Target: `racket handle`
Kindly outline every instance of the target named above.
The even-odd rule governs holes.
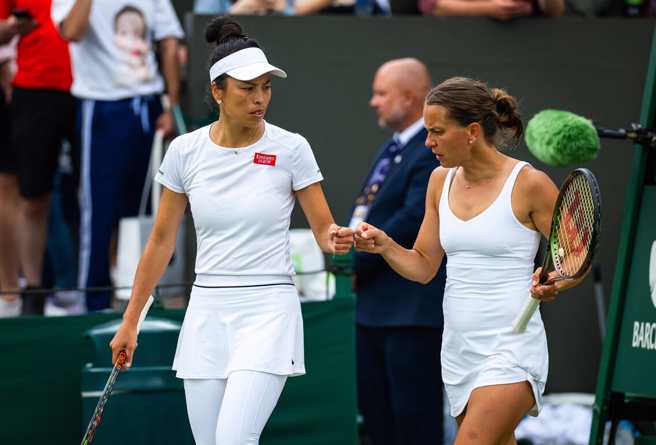
[[[137,326],[137,333],[139,333],[141,329],[142,324],[145,319],[148,312],[154,301],[154,296],[150,295],[140,314],[140,315]]]
[[[127,354],[124,350],[120,350],[119,354],[115,363],[114,368],[122,369],[124,366],[125,362],[127,359]]]
[[[516,334],[523,333],[526,329],[528,323],[539,306],[540,300],[536,299],[529,295],[523,309],[514,321],[513,326],[512,332]]]

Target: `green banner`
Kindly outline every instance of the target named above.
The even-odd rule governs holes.
[[[626,299],[618,346],[615,371],[613,376],[612,391],[644,397],[656,398],[656,319],[656,186],[646,186],[643,191],[635,243],[630,269],[626,294]]]

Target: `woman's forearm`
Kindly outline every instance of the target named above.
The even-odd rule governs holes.
[[[409,280],[425,284],[429,283],[435,276],[441,263],[441,257],[438,264],[432,264],[430,260],[418,250],[412,249],[406,249],[390,239],[390,244],[388,248],[382,252],[382,256],[392,269],[405,278]]]
[[[323,252],[328,253],[335,253],[334,234],[330,233],[335,227],[334,218],[328,205],[320,183],[318,182],[296,191],[296,197],[302,208],[317,243]]]
[[[142,309],[154,288],[164,273],[169,263],[175,248],[175,238],[171,241],[160,241],[151,237],[147,244],[143,255],[138,265],[129,303],[122,318],[127,322],[136,324]]]
[[[316,240],[319,245],[320,249],[325,253],[333,253],[332,248],[330,228],[334,222],[331,216],[331,219],[324,222],[321,226],[314,229],[314,235]]]

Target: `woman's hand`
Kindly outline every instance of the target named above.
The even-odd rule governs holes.
[[[123,367],[128,368],[131,366],[133,354],[137,346],[137,326],[135,325],[129,324],[124,321],[121,325],[113,338],[110,342],[109,345],[112,350],[112,363],[115,364],[121,351],[125,351],[126,355],[126,359]]]
[[[558,285],[564,281],[550,283],[550,281],[559,276],[555,271],[550,272],[547,277],[544,284],[539,283],[542,267],[537,268],[532,275],[532,284],[530,292],[534,298],[543,301],[554,301],[559,292],[561,286]]]
[[[337,255],[344,255],[348,253],[354,243],[353,229],[338,226],[335,224],[331,224],[329,228],[329,235],[332,252]]]
[[[358,251],[377,254],[382,254],[387,248],[391,244],[391,240],[386,233],[372,225],[362,221],[355,229],[355,246]]]

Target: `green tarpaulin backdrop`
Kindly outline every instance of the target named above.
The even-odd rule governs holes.
[[[77,317],[47,318],[36,317],[0,320],[0,444],[76,444],[80,442],[84,422],[81,397],[81,371],[85,363],[93,357],[92,344],[84,339],[84,332],[94,326],[118,318],[118,314],[94,314]],[[356,444],[356,411],[354,373],[353,299],[337,299],[329,302],[302,304],[305,326],[306,376],[289,379],[280,401],[262,437],[262,445],[312,444],[317,445]],[[183,319],[183,311],[152,310],[152,315],[179,321]],[[133,444],[127,431],[122,443]],[[160,432],[166,431],[167,425],[161,423],[156,426]],[[135,412],[133,416],[148,416],[143,412]],[[179,419],[188,428],[186,416]],[[113,408],[109,399],[108,412]]]

